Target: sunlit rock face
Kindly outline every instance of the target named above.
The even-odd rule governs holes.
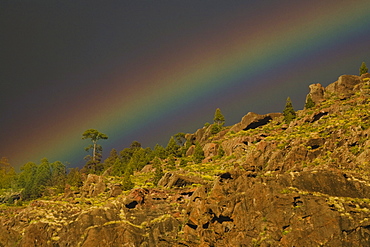
[[[159,160],[164,172],[156,187],[153,183],[153,175],[157,169],[151,161],[140,171],[135,171],[133,178],[141,177],[141,185],[129,191],[124,191],[124,177],[111,176],[106,172],[101,175],[84,175],[83,185],[78,188],[67,185],[63,193],[52,195],[52,189],[47,198],[35,200],[18,207],[4,205],[10,201],[21,201],[21,192],[1,196],[0,221],[0,246],[141,246],[208,246],[370,246],[370,110],[370,73],[360,76],[343,76],[325,88],[318,84],[310,85],[310,95],[316,105],[309,109],[297,111],[297,117],[287,125],[281,113],[261,114],[249,113],[237,124],[225,128],[213,135],[209,126],[185,136],[191,145],[182,156],[174,158],[170,169],[169,158]],[[203,148],[205,159],[197,164],[193,158],[196,142]]]

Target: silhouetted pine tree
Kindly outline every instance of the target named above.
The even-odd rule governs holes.
[[[305,109],[309,109],[314,107],[315,105],[314,101],[313,101],[311,96],[310,93],[307,97],[305,105]]]
[[[368,72],[368,69],[365,63],[366,62],[362,62],[360,69],[359,68],[360,75],[364,74]]]
[[[220,126],[224,125],[225,119],[219,108],[217,108],[214,115],[214,123],[218,125],[222,125]]]
[[[290,97],[288,97],[286,101],[285,109],[284,109],[283,113],[284,117],[284,121],[288,124],[294,119],[295,119],[296,115],[296,112],[295,112],[293,107],[292,104]]]

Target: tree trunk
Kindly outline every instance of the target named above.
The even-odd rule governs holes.
[[[96,152],[96,141],[92,142],[94,143],[93,146],[93,156],[92,159],[93,157],[93,162],[95,162]]]

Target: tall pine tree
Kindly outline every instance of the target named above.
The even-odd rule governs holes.
[[[284,117],[284,121],[288,124],[294,119],[295,119],[296,116],[296,112],[294,110],[290,97],[288,97],[286,101],[285,109],[284,109],[283,113]]]
[[[214,115],[214,123],[211,128],[211,132],[212,134],[216,134],[221,131],[225,121],[225,119],[219,108],[217,108]]]
[[[101,145],[97,144],[98,140],[103,139],[108,139],[108,136],[102,133],[101,133],[95,129],[87,129],[82,135],[82,139],[89,139],[91,140],[93,144],[85,148],[86,151],[92,150],[92,156],[87,156],[84,158],[88,161],[87,162],[83,169],[85,171],[83,172],[92,173],[100,173],[103,169],[104,168],[102,164],[101,163],[102,153],[102,149]]]
[[[218,108],[217,108],[214,115],[214,122],[215,124],[223,126],[225,121],[225,118],[221,112],[222,111]]]

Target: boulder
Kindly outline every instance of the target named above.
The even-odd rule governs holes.
[[[211,124],[210,126],[199,129],[193,134],[186,134],[185,137],[188,140],[193,144],[200,143],[205,142],[203,141],[207,139],[212,135],[210,131]]]
[[[120,195],[120,193],[121,195],[123,191],[122,189],[122,185],[120,184],[115,184],[111,185],[109,196],[112,197],[116,197]]]
[[[152,164],[147,164],[149,165],[144,166],[141,171],[142,172],[146,173],[150,172],[154,172],[155,170],[155,169]]]
[[[250,112],[242,118],[241,122],[238,123],[231,127],[230,132],[234,132],[236,133],[242,130],[254,129],[259,127],[265,125],[275,118],[282,116],[282,114],[280,113],[271,113],[263,115],[261,115],[251,112]]]
[[[195,149],[195,145],[190,146],[189,148],[186,152],[186,156],[190,156],[194,154]]]
[[[201,178],[192,176],[181,175],[176,173],[177,172],[167,172],[160,180],[158,183],[158,186],[161,186],[166,188],[177,187],[183,187],[194,184],[204,184],[204,182]]]
[[[242,153],[242,154],[246,152],[249,141],[250,143],[250,138],[246,136],[241,136],[239,137],[230,139],[225,141],[221,144],[226,156],[228,156],[232,154],[238,155],[238,153]]]
[[[345,97],[345,98],[353,94],[354,92],[353,90],[355,86],[361,83],[361,79],[360,76],[352,75],[343,75],[338,78],[338,81],[335,82],[330,84],[326,87],[325,92],[337,95],[341,97]]]
[[[216,134],[212,133],[212,126],[214,125],[209,125],[209,126],[199,129],[193,134],[186,134],[185,137],[188,140],[193,144],[199,143],[199,144],[203,145],[207,143],[210,139],[215,140],[219,140],[223,138],[224,136],[228,131],[227,129],[222,130]]]
[[[218,148],[218,144],[214,143],[208,143],[206,144],[205,144],[203,148],[204,154],[204,155],[206,158],[216,156],[217,154]]]
[[[82,187],[81,186],[82,195],[88,197],[94,197],[104,192],[105,192],[106,186],[105,182],[103,181],[103,177],[95,174],[88,174],[87,178],[84,183]]]
[[[321,103],[324,99],[324,95],[325,89],[321,84],[317,83],[318,84],[313,84],[309,85],[309,89],[310,89],[309,95],[310,95],[314,103],[317,104]],[[307,99],[308,95],[307,95],[306,100],[307,102]]]

